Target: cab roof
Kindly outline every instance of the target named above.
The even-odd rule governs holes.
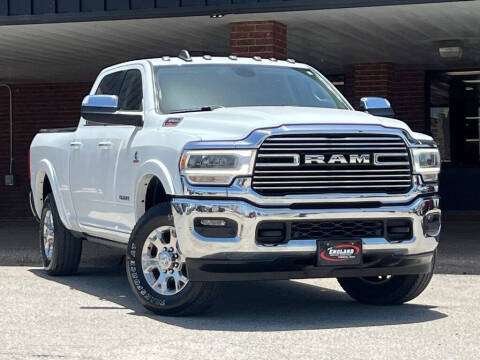
[[[131,61],[111,66],[103,70],[102,72],[114,69],[115,68],[144,63],[147,63],[153,66],[192,65],[224,64],[266,65],[271,66],[302,68],[309,68],[309,66],[302,63],[298,63],[292,59],[284,60],[279,60],[272,58],[268,59],[259,57],[255,57],[251,58],[231,56],[227,57],[215,57],[207,55],[202,56],[197,56],[185,58],[164,56],[165,57],[137,60]]]

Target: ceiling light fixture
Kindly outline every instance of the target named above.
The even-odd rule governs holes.
[[[446,72],[446,75],[453,76],[465,76],[480,75],[480,71],[476,70],[472,71],[454,71]]]
[[[476,84],[480,83],[480,79],[473,79],[471,80],[463,80],[464,83],[471,84]]]
[[[438,49],[439,55],[441,58],[452,59],[459,59],[462,57],[463,53],[462,43],[460,41],[456,40],[448,40],[446,41],[442,41],[438,43]]]
[[[463,51],[461,47],[440,47],[439,49],[439,53],[440,57],[445,58],[454,58],[459,59],[462,57]]]

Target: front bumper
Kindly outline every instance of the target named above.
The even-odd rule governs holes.
[[[390,274],[397,273],[421,273],[430,271],[432,255],[438,244],[437,237],[424,234],[423,220],[427,215],[440,214],[438,197],[432,196],[418,199],[406,205],[387,205],[376,208],[306,209],[274,208],[264,208],[239,200],[214,200],[177,198],[172,201],[172,209],[179,245],[186,259],[190,280],[240,280],[256,278],[285,278],[359,276],[370,276]],[[412,238],[397,242],[390,242],[385,238],[362,238],[364,261],[362,267],[344,268],[334,267],[322,268],[313,266],[317,248],[316,240],[292,240],[285,244],[270,246],[261,245],[256,242],[257,224],[266,221],[325,220],[360,219],[412,219]],[[196,218],[222,218],[230,219],[238,223],[238,233],[236,237],[228,238],[208,238],[196,233],[194,223]],[[293,260],[294,269],[288,260]]]

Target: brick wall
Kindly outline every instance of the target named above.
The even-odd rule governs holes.
[[[236,22],[230,24],[230,38],[231,54],[244,57],[260,56],[264,58],[270,58],[285,59],[287,54],[287,29],[284,24],[274,21],[254,21],[250,22]]]
[[[389,99],[396,114],[396,118],[404,121],[416,131],[425,131],[425,73],[421,70],[409,70],[401,69],[390,63],[377,63],[375,64],[359,64],[354,66],[353,70],[346,73],[345,78],[345,87],[344,94],[354,107],[358,108],[359,102],[361,97],[373,96],[382,97]]]
[[[422,70],[396,70],[396,78],[394,86],[394,95],[392,99],[394,110],[398,118],[406,122],[414,131],[423,132],[428,131],[426,127],[425,98],[425,72]]]
[[[28,183],[27,174],[28,150],[32,139],[39,129],[46,128],[76,126],[79,121],[81,100],[90,91],[91,83],[77,83],[75,84],[50,84],[12,85],[13,95],[14,153],[13,171],[16,176],[17,184],[12,187],[5,186],[4,175],[8,173],[9,163],[9,102],[7,89],[0,87],[0,218],[21,217],[30,216],[28,201]]]

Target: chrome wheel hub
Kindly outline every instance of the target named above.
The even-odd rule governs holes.
[[[170,253],[167,252],[163,250],[159,257],[159,264],[162,270],[167,270],[171,268],[172,268],[173,260],[173,258]]]
[[[173,226],[164,226],[156,229],[148,236],[142,250],[142,269],[146,280],[153,290],[162,295],[174,295],[182,291],[188,282],[184,257],[181,253],[179,248],[175,230]]]
[[[54,228],[53,215],[51,210],[47,210],[44,218],[43,225],[43,237],[44,253],[47,260],[51,261],[53,254],[55,236],[54,235]]]

